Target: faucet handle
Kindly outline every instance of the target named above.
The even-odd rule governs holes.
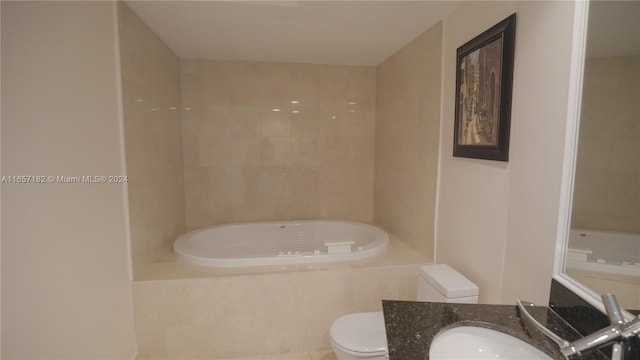
[[[624,356],[624,353],[622,345],[619,343],[615,343],[612,348],[611,360],[622,360]]]
[[[615,295],[610,293],[606,293],[601,296],[603,304],[608,315],[610,320],[611,324],[616,325],[624,325],[625,321],[622,315],[621,310],[617,302]]]

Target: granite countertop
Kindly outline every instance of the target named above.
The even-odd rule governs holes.
[[[442,330],[458,326],[471,325],[489,328],[509,334],[533,345],[554,359],[565,360],[564,356],[559,351],[557,345],[538,332],[534,331],[532,336],[523,328],[517,307],[512,305],[458,304],[383,300],[383,308],[390,360],[428,360],[430,344],[437,333]],[[547,307],[536,306],[530,309],[531,314],[540,322],[562,338],[571,341],[581,337],[578,332]],[[608,358],[598,351],[591,351],[580,357],[573,356],[572,360],[604,360]]]

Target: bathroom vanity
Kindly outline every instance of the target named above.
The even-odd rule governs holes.
[[[560,353],[555,344],[541,335],[535,334],[531,336],[523,326],[519,313],[515,305],[493,305],[395,301],[383,300],[383,308],[390,360],[410,360],[428,359],[431,342],[440,331],[454,327],[467,325],[494,329],[512,336],[530,344],[542,351],[553,359],[564,360],[564,356]],[[538,306],[530,310],[533,316],[559,336],[571,341],[582,337],[574,329],[554,312],[544,306]],[[599,351],[592,351],[579,357],[580,360],[602,360],[609,358]]]
[[[434,338],[442,331],[461,326],[472,326],[493,329],[528,343],[553,359],[566,360],[557,345],[543,334],[526,326],[516,305],[455,304],[449,303],[395,301],[383,300],[383,309],[390,360],[422,359],[429,360],[429,351]],[[607,315],[603,313],[556,280],[552,280],[550,294],[549,307],[539,306],[528,308],[528,312],[539,322],[552,332],[561,338],[571,342],[611,325]],[[640,359],[640,338],[635,336],[623,341],[617,340],[623,347],[623,359],[632,360]],[[587,351],[578,356],[571,356],[570,360],[611,360],[612,344],[601,348]],[[633,315],[638,316],[640,312],[632,310]]]

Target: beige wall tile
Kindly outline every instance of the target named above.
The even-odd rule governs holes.
[[[164,326],[159,328],[154,328],[136,329],[136,337],[138,349],[138,359],[163,359],[167,358],[166,341]]]
[[[229,134],[232,136],[259,136],[261,132],[261,127],[260,108],[253,106],[232,106],[229,111]]]
[[[265,303],[262,295],[265,289],[265,285],[262,280],[262,276],[236,276],[229,279],[229,285],[222,291],[218,291],[214,298],[218,309],[218,314],[225,316],[231,314],[240,314],[257,318],[262,317],[265,311]]]
[[[159,318],[136,317],[136,329],[140,339],[141,353],[148,358],[213,358],[218,359],[255,358],[287,353],[289,357],[301,352],[318,351],[330,348],[328,333],[332,322],[346,313],[381,310],[381,299],[415,300],[419,262],[425,258],[418,256],[414,265],[380,266],[364,263],[359,267],[346,266],[325,268],[321,267],[266,271],[243,275],[238,274],[194,279],[151,281],[138,281],[133,283],[135,312],[142,314],[156,314]],[[417,255],[416,251],[409,251],[404,243],[394,241],[389,251],[400,256]]]
[[[586,59],[576,173],[572,214],[572,227],[640,233],[640,199],[637,180],[640,174],[640,104],[637,100],[640,93],[640,57],[635,56]]]
[[[311,356],[310,353],[306,352],[296,352],[294,353],[276,354],[266,355],[264,359],[265,360],[311,360]]]
[[[119,29],[121,49],[122,86],[124,110],[126,156],[127,170],[130,179],[128,189],[130,198],[129,207],[131,219],[132,245],[134,273],[145,262],[168,250],[175,239],[185,228],[185,189],[183,176],[167,175],[182,172],[183,163],[192,166],[198,163],[198,140],[183,143],[182,132],[188,138],[203,130],[208,132],[210,128],[197,129],[202,126],[198,120],[181,121],[180,88],[180,69],[179,60],[145,24],[141,19],[123,4],[120,8]],[[143,70],[148,76],[143,80],[140,75]],[[146,314],[147,321],[151,321],[150,315]]]
[[[319,162],[319,142],[317,137],[293,137],[291,144],[291,163],[295,166],[294,169],[296,169],[305,166],[316,166]]]
[[[214,115],[204,114],[203,119],[198,122],[198,135],[207,136],[226,136],[229,132],[229,127],[230,123],[226,115]],[[225,110],[227,108],[222,108]]]
[[[438,24],[424,33],[377,67],[376,77],[375,144],[369,144],[365,141],[353,141],[350,145],[350,157],[353,164],[375,161],[374,218],[379,223],[428,257],[433,257],[435,200],[439,133],[441,59],[442,47],[442,24]],[[359,154],[368,154],[364,148],[374,149],[375,157],[368,158]],[[361,126],[370,126],[366,118]]]
[[[311,360],[337,360],[335,355],[333,351],[331,350],[325,350],[323,351],[314,351],[310,352],[310,354]]]
[[[248,167],[234,167],[229,169],[231,178],[231,196],[248,201],[254,201],[260,197],[260,167]]]
[[[201,167],[199,174],[199,182],[200,196],[208,198],[214,198],[223,197],[230,193],[231,185],[231,176],[229,168],[223,167]]]
[[[291,126],[292,120],[290,117],[290,113],[286,111],[273,111],[273,109],[265,109],[263,112],[261,122],[262,120],[262,136],[291,136]]]
[[[292,193],[294,197],[298,199],[307,198],[317,198],[319,191],[319,180],[320,170],[318,166],[297,166],[291,169],[290,176],[292,180]]]
[[[307,330],[312,317],[311,307],[305,306],[299,311],[294,311],[299,308],[296,306],[289,310],[281,308],[276,311],[270,312],[265,315],[265,329],[270,329],[264,335],[264,351],[267,353],[279,353],[304,351],[308,349],[309,339],[307,335]]]
[[[186,307],[184,303],[172,303],[164,305],[164,311],[166,322],[166,326],[178,326],[194,324],[195,325],[206,325],[214,323],[214,317],[217,311],[217,304],[212,301],[210,302],[202,302],[198,303],[194,302],[190,302]]]
[[[199,151],[199,138],[195,137],[183,136],[183,159],[185,168],[196,168],[200,166]]]
[[[242,167],[259,166],[261,163],[261,145],[260,138],[256,137],[233,137],[231,140],[232,144],[231,151],[231,166],[238,167]]]
[[[185,175],[186,223],[190,228],[230,221],[249,221],[327,217],[339,219],[369,221],[373,219],[373,200],[362,199],[366,192],[372,199],[371,185],[358,177],[364,188],[344,185],[350,180],[347,172],[341,172],[335,167],[350,166],[363,167],[362,173],[373,174],[374,155],[376,71],[371,67],[337,66],[248,62],[204,61],[183,61],[181,73],[183,105],[192,109],[182,111],[184,122],[182,126]],[[324,206],[318,201],[320,180],[329,176],[334,183],[342,183],[338,192],[325,192]],[[211,175],[212,167],[228,170],[227,177]],[[206,182],[201,179],[206,176],[214,176]],[[194,181],[197,173],[201,180]],[[331,174],[322,174],[327,169]]]
[[[164,306],[163,304],[156,302],[142,302],[144,303],[134,302],[134,321],[137,328],[151,328],[164,327],[166,323],[165,319]]]
[[[354,271],[352,280],[353,294],[353,306],[355,312],[378,311],[382,311],[381,302],[382,299],[397,300],[415,300],[415,297],[409,297],[415,293],[413,289],[417,286],[417,276],[414,269],[403,267],[389,267],[385,268],[377,268],[359,269]]]
[[[309,106],[302,106],[299,113],[292,113],[289,115],[291,122],[291,135],[294,137],[318,137],[320,134],[320,116],[319,107],[315,105]]]
[[[260,355],[264,354],[264,333],[266,329],[263,322],[263,318],[240,314],[226,316],[216,319],[217,326],[214,327],[213,336],[210,340],[211,354],[214,357],[236,357],[247,356],[253,354]]]
[[[199,163],[200,167],[204,167],[217,166],[221,167],[230,165],[231,159],[231,142],[229,137],[209,137],[203,136],[199,138]]]
[[[347,158],[347,165],[352,166],[364,166],[368,167],[373,168],[374,162],[374,146],[375,142],[373,138],[367,138],[353,137],[349,139]]]
[[[261,162],[263,166],[284,165],[288,165],[291,163],[292,155],[292,142],[291,137],[263,137],[261,140]]]
[[[316,303],[312,312],[316,315],[311,317],[304,331],[305,335],[307,338],[307,350],[314,351],[325,349],[330,346],[330,328],[333,322],[340,317],[348,314],[354,312],[353,307],[351,306],[331,306],[320,303]]]
[[[169,358],[190,359],[202,359],[210,357],[215,354],[215,350],[212,341],[217,334],[212,326],[190,325],[172,326],[166,328],[166,339],[167,354]]]

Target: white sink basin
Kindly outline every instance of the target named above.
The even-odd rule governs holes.
[[[514,337],[501,332],[485,328],[472,326],[461,326],[444,331],[436,335],[432,342],[429,354],[430,360],[483,360],[487,359],[522,360],[531,360],[535,359],[548,360],[553,360],[541,351],[530,345]]]

